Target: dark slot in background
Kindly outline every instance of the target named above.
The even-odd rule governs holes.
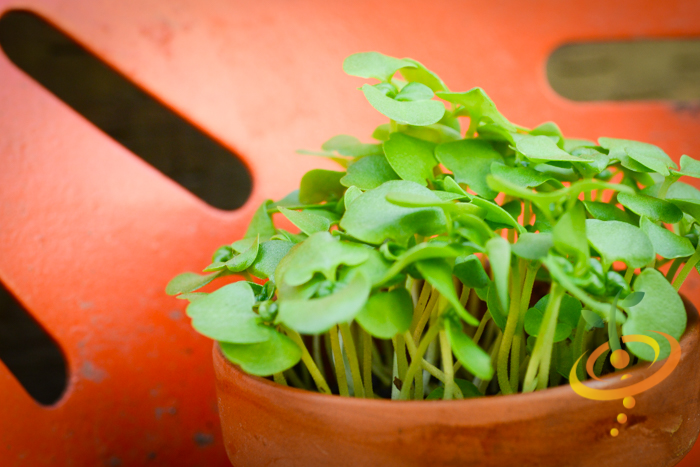
[[[36,15],[23,11],[11,11],[0,17],[0,47],[12,62],[63,101],[108,135],[161,172],[210,205],[223,210],[234,210],[243,205],[251,193],[252,183],[249,171],[236,155],[173,112],[87,51],[70,38]]]

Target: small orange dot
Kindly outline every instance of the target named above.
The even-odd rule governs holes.
[[[611,365],[617,369],[621,369],[627,367],[630,361],[629,354],[625,350],[619,349],[613,352],[610,358]]]
[[[630,396],[623,398],[623,406],[628,409],[632,409],[635,406],[636,402],[634,398]]]
[[[610,433],[612,437],[617,437],[619,433],[619,430],[615,428],[611,429]]]
[[[623,424],[627,422],[627,415],[623,413],[622,413],[618,415],[617,420],[620,424]]]

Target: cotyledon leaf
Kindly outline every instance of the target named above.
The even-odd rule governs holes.
[[[275,332],[273,328],[259,322],[261,318],[251,309],[255,303],[255,296],[249,284],[241,281],[224,286],[212,293],[191,302],[187,308],[187,314],[192,320],[192,327],[202,334],[215,340],[242,344],[263,342],[271,338]]]
[[[643,194],[618,193],[617,199],[622,205],[639,215],[645,216],[655,221],[671,224],[677,223],[682,219],[683,215],[682,211],[675,205],[667,201]]]
[[[269,376],[286,370],[297,364],[301,358],[302,352],[298,345],[288,337],[278,332],[275,332],[269,340],[254,344],[238,344],[221,342],[220,345],[223,355],[232,362],[239,365],[247,373],[259,376]]]
[[[386,200],[386,195],[393,192],[432,196],[437,201],[441,201],[429,189],[413,182],[397,180],[386,182],[379,187],[368,191],[359,196],[347,209],[340,223],[340,227],[353,237],[367,243],[378,245],[387,240],[392,240],[400,244],[406,244],[409,238],[416,234],[430,236],[441,233],[446,227],[446,218],[441,209],[432,207],[424,208],[406,208],[395,205]]]
[[[279,310],[276,320],[277,323],[281,323],[300,333],[317,335],[327,331],[335,325],[352,321],[365,304],[371,290],[371,284],[364,274],[360,272],[353,275],[349,282],[337,291],[322,298],[278,300]]]
[[[286,218],[307,235],[311,235],[315,233],[328,231],[331,225],[331,221],[325,217],[315,214],[310,210],[301,211],[291,210],[283,207],[279,207],[279,212],[283,214]]]
[[[433,169],[438,163],[434,155],[435,145],[431,143],[399,133],[392,133],[388,141],[384,142],[383,146],[387,161],[396,174],[404,180],[412,181],[420,184],[424,186],[428,185],[428,180],[433,178]]]
[[[376,188],[387,181],[400,179],[398,175],[392,168],[387,161],[385,155],[373,155],[364,157],[354,162],[348,166],[347,174],[340,179],[340,183],[347,187],[355,186],[360,189],[365,190]]]
[[[404,288],[398,288],[388,292],[380,292],[373,295],[369,298],[364,306],[355,319],[362,327],[373,336],[382,339],[389,339],[408,330],[411,324],[413,312],[413,303],[409,292]]]
[[[586,219],[586,230],[589,242],[601,255],[603,266],[607,269],[616,261],[623,261],[628,267],[641,268],[647,265],[655,256],[654,248],[648,236],[639,228],[623,222],[615,221],[602,221],[595,219]]]
[[[467,139],[441,144],[435,150],[435,157],[447,168],[453,172],[455,180],[459,183],[465,183],[476,193],[486,198],[491,199],[495,198],[498,193],[492,190],[486,182],[486,178],[491,172],[492,163],[498,162],[502,163],[503,159],[499,152],[494,149],[488,141]]]
[[[647,268],[642,271],[633,284],[634,290],[646,293],[640,303],[628,309],[628,318],[622,326],[622,335],[642,334],[652,337],[659,343],[660,349],[659,360],[665,359],[670,354],[670,347],[666,339],[655,332],[664,332],[679,340],[686,327],[687,317],[683,302],[675,289],[657,269]],[[650,361],[654,360],[654,352],[647,344],[632,342],[627,344],[627,348],[635,355],[643,360]]]
[[[641,229],[646,233],[654,247],[655,252],[661,256],[668,259],[677,258],[681,258],[691,256],[695,251],[689,239],[679,236],[662,226],[657,225],[646,217],[642,216],[640,222]]]
[[[420,126],[429,125],[438,122],[443,116],[445,112],[445,107],[441,102],[434,100],[412,101],[403,102],[395,100],[389,97],[376,87],[368,84],[362,85],[362,90],[369,103],[378,111],[387,117],[399,123]]]
[[[387,81],[393,76],[395,72],[402,68],[414,68],[418,66],[408,60],[395,58],[373,51],[352,54],[345,59],[343,63],[343,69],[348,75],[366,78],[375,78],[383,81]]]

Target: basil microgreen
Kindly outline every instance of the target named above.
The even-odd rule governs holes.
[[[618,335],[667,333],[680,340],[686,326],[686,312],[678,291],[700,260],[700,190],[678,180],[684,177],[700,178],[700,162],[682,154],[679,168],[659,146],[609,137],[593,141],[566,138],[556,124],[548,121],[531,130],[508,121],[481,87],[452,93],[436,74],[415,60],[368,52],[350,55],[343,64],[346,74],[375,81],[359,85],[368,103],[388,119],[372,132],[373,144],[342,133],[323,142],[320,151],[299,151],[336,160],[344,170],[313,169],[303,176],[297,189],[279,201],[265,200],[253,214],[243,237],[216,250],[204,274],[184,273],[170,280],[165,292],[187,301],[187,313],[195,330],[220,342],[224,356],[250,374],[274,377],[275,382],[359,397],[405,399],[454,399],[539,390],[565,382],[577,358],[607,342],[614,349],[623,348]],[[653,350],[637,342],[625,344],[635,360],[654,360]],[[232,274],[244,279],[218,287],[209,282]],[[668,355],[669,346],[660,339],[661,359]],[[612,366],[603,361],[596,371],[612,372]],[[460,118],[469,117],[469,126],[463,135]],[[665,275],[657,269],[672,262]]]

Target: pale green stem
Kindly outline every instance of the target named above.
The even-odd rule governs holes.
[[[541,361],[537,386],[538,389],[544,389],[547,387],[549,380],[550,365],[552,356],[553,344],[556,327],[561,301],[565,290],[554,283],[555,285],[552,289],[549,302],[543,318],[543,322],[547,322],[548,324],[544,342],[542,348],[543,355],[540,357]],[[551,316],[546,316],[549,310]]]
[[[445,375],[445,382],[443,399],[448,400],[452,399],[455,384],[454,379],[453,360],[453,356],[451,347],[445,331],[441,330],[439,333],[439,338],[441,349],[443,368]]]
[[[319,392],[326,394],[331,394],[331,391],[325,379],[319,370],[309,352],[299,333],[288,328],[284,327],[283,329],[288,336],[299,346],[302,352],[302,362],[305,364],[315,383]]]
[[[350,368],[353,384],[355,396],[360,398],[364,398],[365,394],[361,376],[361,371],[359,365],[359,361],[352,333],[347,323],[341,323],[339,326]]]
[[[426,334],[420,343],[417,349],[415,349],[415,344],[408,330],[404,335],[406,343],[409,348],[409,353],[411,353],[411,363],[407,370],[399,398],[402,400],[408,400],[410,392],[411,382],[415,377],[416,381],[420,378],[422,387],[422,370],[423,357],[428,348],[429,344],[433,341],[439,330],[439,326],[433,325],[428,330]],[[415,351],[411,352],[411,347],[414,347]],[[422,398],[422,394],[419,396]]]
[[[330,335],[331,344],[335,367],[336,376],[339,388],[339,392],[341,396],[349,396],[349,391],[346,374],[345,366],[342,355],[338,334],[338,327],[335,326],[329,331]]]
[[[287,382],[283,374],[281,372],[279,373],[274,373],[273,375],[274,382],[280,385],[287,386]]]
[[[513,390],[510,386],[508,371],[508,363],[512,341],[519,319],[520,298],[522,283],[520,277],[521,266],[520,265],[512,270],[510,303],[506,325],[500,347],[497,363],[497,376],[499,385],[503,394],[512,394]]]
[[[550,325],[554,319],[552,328],[556,329],[556,321],[560,302],[564,291],[557,284],[553,282],[550,291],[550,296],[540,327],[535,345],[527,369],[523,386],[523,392],[531,392],[535,387],[535,377],[539,374],[538,383],[543,379],[547,383],[547,374],[541,371],[542,356],[543,350],[552,345],[552,343],[547,343]],[[551,354],[551,347],[547,353]],[[549,363],[547,363],[547,371],[548,373]]]
[[[321,373],[325,377],[325,370],[321,352],[321,335],[313,335],[313,357],[315,362]]]
[[[668,281],[672,283],[676,273],[680,267],[683,263],[684,258],[677,258],[673,260],[673,261],[665,277]]]
[[[363,358],[363,377],[365,393],[366,397],[370,399],[374,398],[372,378],[372,347],[373,349],[372,336],[367,332],[361,329]]]
[[[630,267],[631,268],[628,268],[625,274],[624,279],[627,283],[629,285],[634,275],[634,269]]]
[[[486,311],[480,322],[479,326],[472,340],[476,343],[478,344],[479,341],[491,317],[490,311]]]
[[[424,358],[421,363],[424,370],[425,370],[431,375],[440,381],[444,383],[445,379],[445,374],[438,368]],[[417,350],[417,346],[416,348],[415,342],[411,336],[410,341],[405,333],[406,346],[413,363]],[[430,349],[430,346],[427,347]]]
[[[674,280],[672,284],[674,288],[678,291],[682,286],[685,280],[689,274],[695,266],[700,260],[700,241],[698,247],[696,251],[688,260],[678,275]]]
[[[680,177],[674,175],[670,175],[664,179],[664,181],[661,186],[657,195],[658,199],[665,199],[667,192],[671,185],[677,181]]]
[[[402,387],[406,385],[410,386],[411,384],[405,379],[408,366],[408,363],[406,353],[406,346],[404,337],[401,335],[397,335],[392,339],[394,346],[396,356],[397,372],[397,378],[401,381]]]
[[[519,386],[520,353],[521,343],[523,339],[523,333],[521,329],[520,331],[516,331],[517,333],[513,338],[511,352],[511,362],[510,387],[514,392],[518,392]]]
[[[582,314],[577,325],[576,331],[572,346],[572,350],[573,362],[583,355],[583,347],[585,328],[586,323],[585,319]],[[577,374],[580,380],[583,380],[585,377],[585,372],[583,366],[579,365],[577,369]]]
[[[413,336],[413,341],[419,341],[423,332],[424,328],[428,321],[434,308],[436,307],[439,300],[440,296],[439,292],[435,289],[431,293],[430,299],[424,309],[414,329]]]

